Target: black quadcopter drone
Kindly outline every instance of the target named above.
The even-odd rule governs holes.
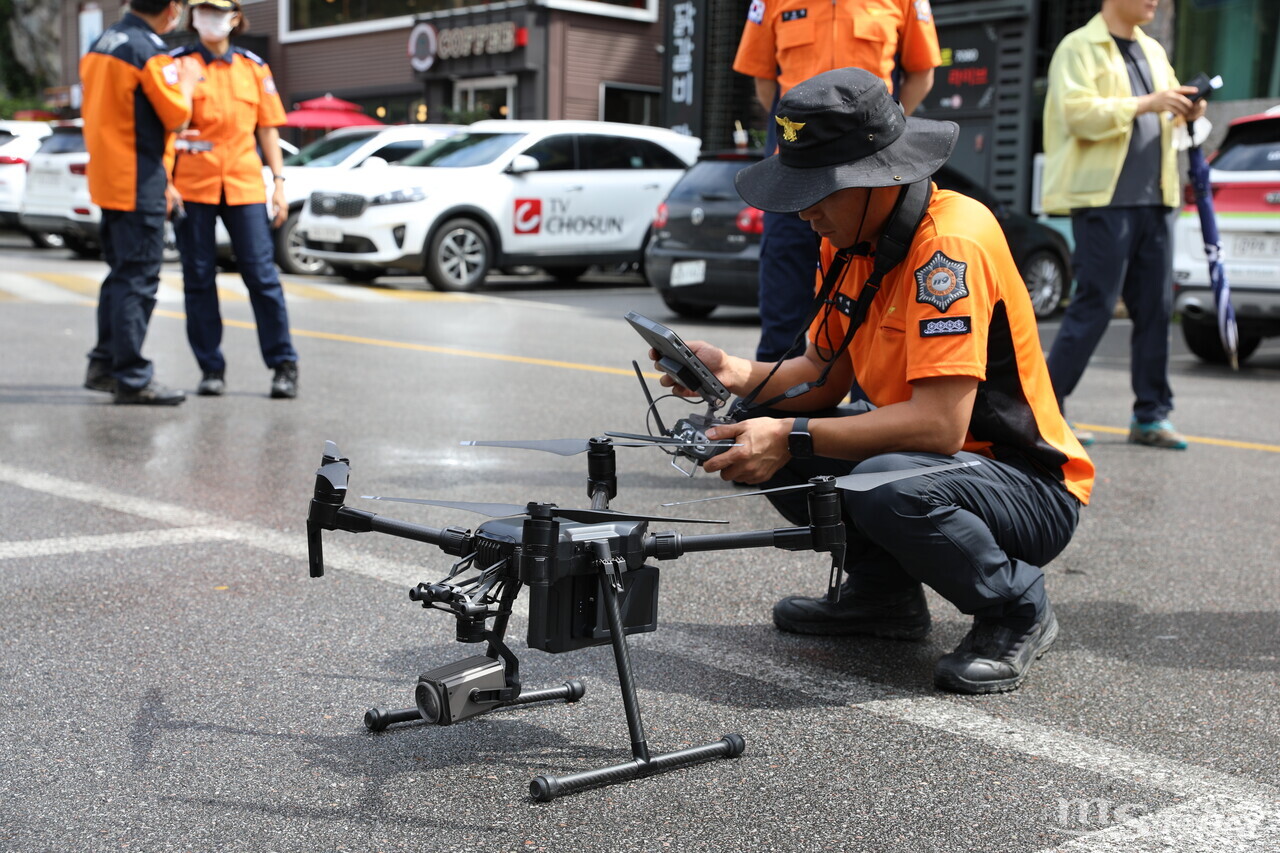
[[[746,748],[741,734],[729,734],[712,743],[660,754],[650,753],[641,719],[626,635],[656,631],[660,570],[648,561],[668,561],[693,552],[769,547],[791,551],[811,551],[831,554],[830,594],[837,596],[845,551],[840,490],[865,491],[892,481],[979,464],[954,462],[907,470],[815,478],[807,484],[768,490],[808,489],[809,526],[691,535],[670,531],[650,532],[651,522],[724,524],[720,521],[623,513],[608,508],[617,491],[615,446],[656,446],[697,459],[709,449],[719,453],[731,443],[679,437],[611,434],[597,438],[542,441],[469,441],[465,445],[538,449],[566,456],[587,453],[589,509],[562,508],[552,503],[475,503],[366,496],[374,500],[397,501],[466,510],[491,517],[474,529],[433,528],[346,506],[350,465],[333,442],[326,442],[307,519],[310,575],[324,576],[322,531],[376,532],[430,544],[456,559],[443,579],[414,586],[408,597],[426,608],[453,614],[459,643],[486,643],[485,652],[421,673],[414,690],[414,707],[398,710],[369,709],[363,719],[368,730],[378,732],[396,723],[453,724],[497,709],[553,700],[575,702],[585,695],[585,684],[575,679],[547,689],[525,690],[519,678],[519,660],[504,641],[514,603],[523,588],[529,588],[527,646],[554,655],[605,644],[612,645],[630,737],[631,761],[560,776],[538,776],[529,783],[532,799],[544,802],[582,789],[640,778],[716,758],[736,757]]]

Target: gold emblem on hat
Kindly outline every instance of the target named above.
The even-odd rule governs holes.
[[[793,142],[797,141],[797,132],[804,127],[806,123],[802,122],[794,122],[788,118],[780,116],[775,117],[776,123],[781,127],[784,141]]]

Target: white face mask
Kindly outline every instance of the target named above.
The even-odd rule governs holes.
[[[204,7],[198,7],[192,10],[193,16],[193,24],[201,39],[208,42],[219,42],[229,37],[233,26],[234,11],[221,11]]]

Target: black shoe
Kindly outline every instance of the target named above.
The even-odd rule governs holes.
[[[198,396],[222,396],[225,392],[226,388],[223,371],[205,371],[197,389]]]
[[[775,604],[773,612],[774,623],[781,631],[817,635],[866,635],[891,639],[918,640],[926,636],[932,624],[922,586],[908,593],[890,597],[859,595],[849,591],[847,585],[838,603],[832,603],[825,597],[790,596]]]
[[[89,361],[84,383],[84,387],[89,390],[110,393],[114,393],[117,386],[117,381],[111,373],[110,363],[104,360],[94,360]]]
[[[114,397],[114,404],[152,405],[157,406],[174,406],[182,403],[185,399],[185,392],[173,389],[153,380],[141,389],[132,389],[122,386],[116,389]]]
[[[287,361],[279,364],[275,369],[271,386],[270,397],[275,398],[295,398],[297,394],[298,372],[297,362]]]
[[[1011,629],[994,620],[975,619],[973,627],[953,652],[940,658],[935,667],[935,686],[959,693],[978,694],[1013,691],[1022,683],[1032,662],[1043,656],[1053,644],[1058,634],[1058,624],[1051,605],[1046,605],[1046,609],[1038,621],[1029,628]]]

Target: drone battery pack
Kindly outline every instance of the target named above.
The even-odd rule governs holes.
[[[599,574],[593,573],[567,576],[546,587],[530,586],[528,647],[556,654],[608,643],[612,640]],[[625,635],[656,631],[659,584],[658,567],[646,566],[622,573],[623,591],[617,595]]]

